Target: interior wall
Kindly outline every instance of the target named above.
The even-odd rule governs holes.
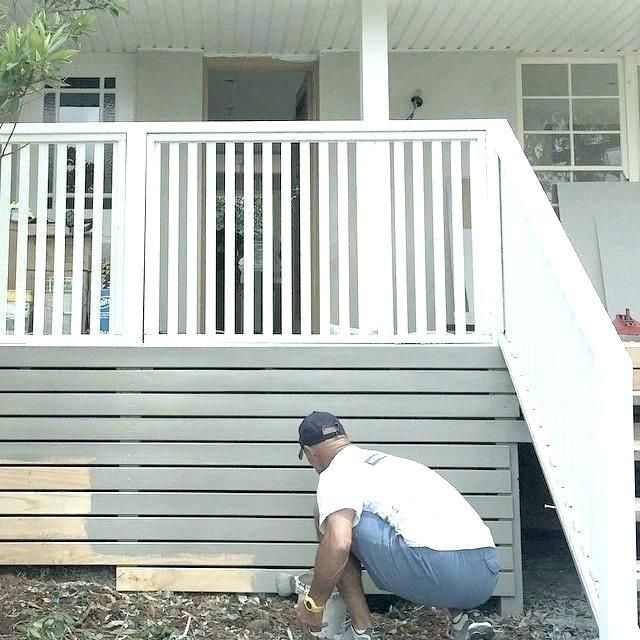
[[[419,53],[391,53],[390,58],[390,114],[392,119],[405,119],[410,112],[411,106],[410,98],[417,90],[421,91],[425,104],[415,115],[415,119],[498,118],[507,118],[515,130],[517,123],[516,53],[441,53],[423,52]],[[358,119],[360,111],[359,57],[358,53],[326,53],[320,56],[320,120]]]

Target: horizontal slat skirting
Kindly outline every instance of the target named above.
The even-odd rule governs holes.
[[[278,416],[301,417],[321,407],[343,418],[368,416],[375,417],[517,417],[520,413],[515,395],[381,394],[163,394],[37,393],[0,393],[0,411],[4,416],[15,415],[107,415],[196,416],[200,415],[273,417]]]
[[[466,370],[408,370],[404,371],[368,370],[213,370],[182,369],[170,370],[44,370],[0,369],[0,390],[19,392],[49,392],[56,391],[79,392],[168,392],[177,393],[200,392],[279,392],[294,393],[389,392],[412,393],[515,393],[507,370],[470,371]]]
[[[316,533],[313,518],[223,518],[215,517],[203,518],[183,517],[62,517],[30,516],[26,517],[0,517],[0,540],[81,541],[85,540],[104,541],[129,540],[151,541],[155,540],[174,541],[215,541],[316,542]],[[492,533],[497,545],[511,544],[513,540],[512,522],[508,521],[486,521]]]
[[[199,543],[175,542],[79,542],[75,543],[59,542],[0,542],[0,565],[76,565],[80,564],[103,565],[114,565],[227,566],[299,567],[313,565],[318,543],[217,543],[205,542]],[[509,546],[497,547],[501,565],[505,570],[513,570],[513,549]]]
[[[328,345],[306,346],[283,345],[273,346],[239,345],[220,347],[178,347],[174,348],[158,347],[133,348],[129,347],[39,347],[12,346],[0,347],[0,363],[11,368],[125,368],[262,368],[285,369],[295,368],[332,369],[340,368],[419,369],[505,369],[505,364],[499,347],[479,345]]]
[[[106,418],[48,417],[0,417],[0,440],[28,440],[167,441],[291,441],[296,439],[300,418],[182,418],[110,417]],[[398,419],[353,418],[342,421],[351,438],[358,442],[530,442],[530,436],[524,421],[516,419]]]
[[[0,467],[0,490],[92,490],[96,491],[115,490],[124,490],[241,491],[315,491],[318,477],[308,469],[210,468],[164,467],[157,468],[125,467]],[[509,493],[511,489],[511,474],[509,469],[435,469],[438,473],[450,482],[461,492],[478,493]]]
[[[17,492],[0,492],[0,515],[159,515],[176,516],[182,515],[241,516],[307,516],[314,512],[315,494],[257,493],[244,493],[120,492]],[[513,517],[513,502],[509,495],[471,495],[466,498],[484,519],[508,519]]]
[[[298,459],[299,446],[295,444],[247,443],[118,443],[4,442],[0,448],[0,465],[16,464],[89,465],[150,465],[157,466],[165,464],[184,466],[266,466],[309,467],[308,461]],[[509,449],[507,445],[459,444],[386,444],[377,446],[377,450],[404,457],[435,467],[466,467],[489,468],[509,466]]]
[[[276,578],[282,571],[278,569],[233,569],[143,567],[117,567],[116,572],[116,588],[120,591],[158,591],[238,593],[277,593]],[[514,574],[510,572],[501,572],[494,592],[494,596],[512,596],[515,592]],[[363,584],[367,593],[380,593],[366,573],[363,577]],[[285,571],[285,573],[302,574],[307,569]]]

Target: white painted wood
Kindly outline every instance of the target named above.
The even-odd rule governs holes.
[[[102,283],[102,252],[103,218],[104,174],[104,144],[96,143],[94,147],[94,160],[93,207],[91,253],[90,298],[90,319],[89,334],[100,334],[100,306]]]
[[[389,121],[389,83],[388,48],[387,0],[361,0],[361,38],[360,47],[361,91],[361,113],[363,121]]]
[[[36,236],[34,266],[33,319],[33,335],[43,335],[44,329],[46,250],[47,215],[48,179],[48,157],[49,149],[47,144],[38,144],[36,203]]]
[[[14,336],[25,336],[25,328],[26,316],[25,312],[28,238],[28,217],[30,209],[29,197],[30,193],[30,166],[32,145],[28,145],[19,150],[18,219],[16,245],[15,286]]]
[[[144,335],[159,335],[160,275],[160,193],[161,171],[161,144],[150,138],[147,142],[147,153],[148,163],[146,181],[146,226],[145,249],[145,285],[144,298],[145,302],[144,315]]]
[[[82,329],[83,276],[84,240],[85,186],[86,144],[80,143],[76,145],[75,166],[74,203],[73,215],[72,296],[71,335],[81,335]]]
[[[402,336],[408,334],[407,285],[407,231],[406,226],[405,163],[404,142],[393,142],[393,151],[394,180],[393,184],[394,204],[395,244],[395,283],[396,305],[396,335]]]
[[[349,208],[349,181],[348,148],[346,142],[338,142],[337,147],[337,194],[338,216],[338,286],[339,300],[338,317],[339,331],[341,335],[350,335],[350,261]]]
[[[225,191],[224,202],[224,298],[224,331],[225,335],[235,334],[235,325],[236,251],[235,244],[236,222],[235,164],[235,143],[226,142],[225,147],[225,172],[224,187]]]
[[[291,143],[284,141],[281,145],[280,163],[281,167],[281,215],[280,219],[281,229],[281,240],[280,244],[281,258],[281,299],[282,335],[292,335],[292,219],[291,212],[292,208],[291,195]]]
[[[300,146],[300,261],[301,335],[306,336],[311,335],[311,214],[311,165],[310,144],[303,141]]]
[[[331,250],[330,245],[329,226],[330,222],[329,211],[329,147],[327,142],[320,142],[318,146],[318,179],[319,201],[319,227],[318,231],[319,241],[318,259],[319,267],[319,299],[320,335],[326,335],[330,334],[331,288],[330,257]]]
[[[445,238],[444,215],[442,151],[442,142],[434,141],[431,146],[432,156],[432,191],[433,213],[433,243],[434,279],[435,327],[437,335],[443,335],[447,333],[446,322],[446,298],[445,275]]]
[[[11,191],[11,183],[12,165],[13,153],[0,159],[0,336],[4,336],[6,332],[7,292],[9,257],[9,234]]]
[[[413,195],[413,216],[415,283],[415,295],[416,331],[419,336],[427,334],[427,300],[426,277],[426,251],[425,218],[424,173],[424,144],[420,142],[412,142],[413,173],[412,177]]]
[[[254,181],[254,143],[245,142],[243,155],[244,187],[243,203],[244,219],[243,286],[243,324],[244,334],[253,335],[254,331],[255,287],[254,282],[255,270],[255,215],[254,210],[255,204]]]
[[[451,227],[452,243],[453,282],[454,298],[454,314],[455,334],[466,334],[465,284],[465,266],[464,243],[463,214],[462,187],[462,164],[461,145],[460,141],[453,140],[451,144],[451,179],[452,213]]]
[[[54,213],[55,217],[54,230],[54,260],[52,314],[52,335],[61,335],[63,331],[63,303],[64,281],[65,246],[66,187],[67,167],[67,145],[59,142],[56,146],[55,175],[55,192]]]
[[[263,202],[262,235],[262,261],[263,265],[262,274],[263,279],[262,296],[262,336],[273,336],[273,283],[274,279],[273,270],[273,144],[268,142],[262,144],[262,198]]]
[[[210,336],[216,335],[216,297],[217,293],[216,274],[217,229],[216,220],[216,143],[206,142],[205,208],[205,278],[206,282],[205,301],[205,333]]]
[[[187,150],[187,247],[186,252],[187,268],[186,275],[187,279],[186,286],[186,334],[191,335],[198,334],[199,300],[199,280],[198,275],[200,260],[199,252],[198,213],[199,185],[198,177],[199,171],[198,143],[189,143]]]
[[[169,143],[169,190],[168,203],[169,207],[168,216],[168,245],[167,300],[167,335],[178,335],[179,287],[179,255],[180,233],[180,176],[179,157],[180,149],[178,143]]]
[[[128,131],[126,139],[114,142],[113,191],[113,202],[111,222],[111,271],[110,294],[110,334],[121,334],[125,331],[140,336],[143,324],[139,301],[143,299],[142,283],[144,258],[139,249],[143,241],[143,215],[145,208],[143,182],[140,178],[139,166],[146,166],[144,142],[146,137],[144,130],[135,127]],[[130,221],[125,219],[127,210],[132,212]],[[124,327],[125,321],[131,324],[131,327]]]

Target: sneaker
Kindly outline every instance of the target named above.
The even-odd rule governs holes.
[[[453,640],[491,640],[495,634],[494,630],[490,622],[484,618],[479,611],[474,610],[472,611],[462,612],[455,617],[452,622]]]
[[[384,638],[383,634],[378,630],[371,628],[365,630],[361,632],[357,632],[352,625],[347,625],[344,631],[343,631],[334,637],[334,640],[383,640]]]

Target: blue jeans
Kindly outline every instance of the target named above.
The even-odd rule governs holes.
[[[373,513],[364,511],[358,524],[354,529],[351,551],[360,561],[377,587],[415,603],[444,608],[471,609],[485,603],[492,594],[497,584],[500,567],[496,549],[491,547],[467,550],[439,551],[424,547],[410,547],[391,525]]]

